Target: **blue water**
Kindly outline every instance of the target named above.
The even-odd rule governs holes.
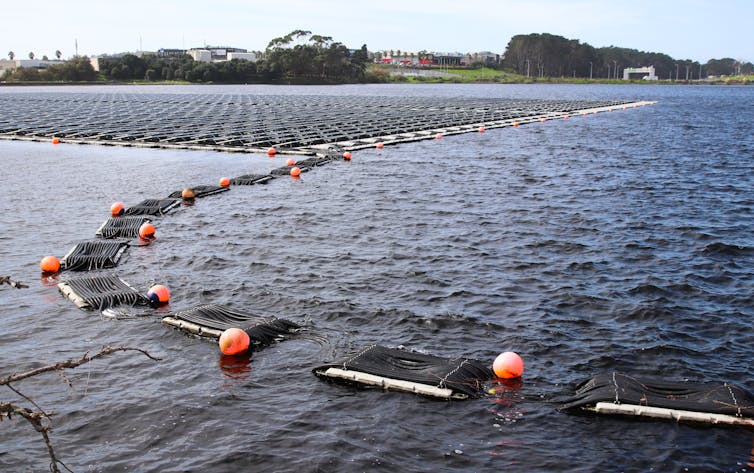
[[[753,390],[754,188],[754,89],[747,87],[620,86],[382,85],[330,87],[278,87],[0,88],[0,93],[114,92],[355,94],[359,95],[657,100],[657,105],[627,110],[356,152],[352,161],[333,163],[304,174],[300,180],[278,179],[265,186],[236,187],[158,220],[156,244],[130,249],[116,273],[141,290],[158,281],[172,288],[171,311],[206,303],[221,303],[290,319],[306,326],[299,336],[253,354],[249,363],[229,367],[214,345],[160,325],[160,316],[115,320],[77,309],[39,274],[38,259],[47,254],[62,256],[78,241],[92,237],[116,199],[131,204],[192,185],[216,183],[219,177],[266,171],[285,163],[282,157],[0,141],[0,274],[30,284],[28,290],[0,286],[0,376],[83,355],[106,344],[138,346],[163,359],[157,363],[137,354],[118,354],[71,371],[16,383],[15,387],[55,413],[51,438],[59,457],[75,471],[581,471],[754,471],[754,433],[747,429],[559,413],[556,400],[573,392],[576,383],[607,370],[675,380],[732,382]],[[448,402],[324,383],[311,375],[310,368],[339,358],[368,343],[407,347],[443,356],[465,356],[491,361],[500,351],[517,351],[527,367],[521,384],[488,386],[496,392],[476,401]],[[47,454],[40,437],[21,418],[0,422],[0,471],[45,471]],[[0,400],[25,403],[5,388]]]

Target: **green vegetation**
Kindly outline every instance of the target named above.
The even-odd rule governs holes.
[[[172,57],[161,57],[154,55],[137,56],[129,54],[119,57],[100,58],[100,72],[103,80],[136,82],[173,81],[184,81],[194,83],[253,83],[320,84],[358,82],[365,80],[365,67],[368,60],[366,45],[352,53],[342,44],[334,41],[329,37],[313,34],[308,31],[297,30],[287,35],[271,40],[262,59],[256,61],[234,60],[218,62],[197,62],[187,55]]]
[[[97,78],[97,74],[87,57],[77,57],[57,65],[53,65],[45,69],[29,68],[19,68],[14,71],[7,70],[1,79],[7,81],[30,82],[86,82],[93,81]],[[30,53],[30,58],[33,54],[34,53]],[[12,56],[11,52],[8,56]]]
[[[689,60],[676,60],[667,55],[617,47],[595,48],[585,43],[546,33],[514,36],[507,45],[503,62],[499,64],[472,63],[469,67],[426,66],[408,67],[372,63],[366,45],[356,50],[350,50],[330,37],[313,34],[309,31],[297,30],[272,40],[257,61],[234,60],[217,62],[196,62],[189,55],[159,56],[154,54],[99,57],[99,75],[94,71],[87,57],[77,57],[46,69],[24,68],[6,72],[0,80],[8,82],[86,82],[90,81],[142,83],[240,83],[319,84],[401,82],[410,83],[623,83],[621,69],[652,64],[659,79],[673,83],[699,80],[700,76],[710,83],[741,84],[753,83],[754,65],[729,58],[711,59],[705,64]],[[423,51],[418,54],[418,59],[431,59],[432,55]],[[7,55],[12,61],[16,54],[11,51]],[[630,82],[643,83],[648,81],[635,80]],[[60,59],[60,50],[54,53]]]
[[[712,59],[702,66],[699,62],[688,60],[677,60],[665,54],[611,46],[603,48],[595,48],[588,44],[545,33],[514,36],[508,44],[505,53],[505,64],[511,71],[528,77],[589,78],[622,79],[620,70],[627,67],[654,66],[657,76],[661,79],[677,80],[696,79],[708,76],[728,75],[754,72],[754,65],[736,61],[730,58]]]

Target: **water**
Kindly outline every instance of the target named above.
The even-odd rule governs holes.
[[[556,401],[581,381],[606,370],[678,380],[734,382],[752,390],[754,245],[751,228],[754,199],[754,89],[741,87],[393,85],[328,87],[123,87],[124,92],[292,93],[658,100],[652,107],[488,131],[355,153],[353,161],[334,163],[302,175],[301,180],[279,179],[265,186],[234,187],[230,192],[202,199],[158,221],[156,244],[130,249],[116,273],[141,290],[158,281],[171,287],[173,311],[203,303],[219,303],[294,320],[307,328],[297,337],[253,354],[249,363],[229,365],[214,345],[161,325],[160,316],[115,320],[79,310],[39,277],[38,260],[47,253],[62,256],[78,241],[92,237],[116,199],[131,204],[185,187],[281,166],[286,158],[1,141],[0,273],[31,285],[27,290],[0,286],[0,376],[79,356],[107,344],[138,346],[163,359],[157,363],[135,353],[120,353],[68,372],[16,383],[16,387],[55,413],[52,440],[60,458],[75,471],[386,471],[753,471],[752,430],[559,413]],[[440,402],[406,394],[364,390],[321,382],[310,369],[372,342],[491,361],[500,351],[515,350],[527,361],[522,383],[488,387],[497,393],[467,402]],[[39,435],[19,417],[0,424],[0,471],[40,471],[47,468],[46,451]],[[0,92],[46,94],[63,88],[0,88]],[[115,88],[65,88],[107,94]],[[21,402],[6,388],[0,400]]]

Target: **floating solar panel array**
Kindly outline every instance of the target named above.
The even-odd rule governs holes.
[[[438,133],[451,134],[475,131],[480,126],[491,128],[546,119],[561,118],[569,114],[606,110],[647,102],[481,98],[435,97],[392,97],[230,94],[136,94],[54,93],[35,94],[7,92],[0,95],[0,138],[46,140],[55,137],[67,142],[132,146],[203,149],[226,151],[259,152],[275,146],[278,152],[312,154],[337,146],[350,150],[373,146],[377,142],[392,143],[432,138]]]

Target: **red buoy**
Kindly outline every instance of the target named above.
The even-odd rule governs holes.
[[[521,377],[524,371],[524,363],[522,358],[517,354],[513,352],[504,352],[497,356],[493,363],[493,370],[496,376],[506,379]]]
[[[239,328],[229,328],[222,333],[219,339],[218,344],[222,353],[226,355],[238,355],[248,350],[250,345],[250,337],[245,331]]]
[[[52,144],[55,144],[56,145],[60,143],[60,142],[59,138],[55,137],[53,138],[52,139]]]
[[[267,155],[270,157],[274,157],[275,156],[277,151],[276,150],[274,147],[270,147],[267,151]]]
[[[111,214],[114,216],[119,216],[123,214],[125,209],[123,203],[121,202],[116,202],[111,205]]]
[[[515,121],[512,124],[513,127],[518,127],[519,125],[519,123]]]
[[[438,140],[442,139],[443,136],[442,133],[438,133],[435,135],[435,139]]]
[[[480,133],[484,133],[486,131],[484,126],[480,126],[478,129],[479,134]]]
[[[375,145],[376,149],[383,149],[384,147],[384,143],[380,142],[379,142]]]
[[[219,185],[223,187],[228,187],[230,186],[230,182],[229,178],[225,177],[222,177],[219,181]]]
[[[290,171],[290,175],[294,177],[298,177],[300,175],[301,171],[299,167],[292,167]]]
[[[170,291],[166,286],[157,284],[153,286],[148,290],[147,295],[151,302],[156,305],[169,303],[170,297]]]
[[[140,227],[138,232],[141,239],[145,240],[149,240],[155,238],[155,228],[153,224],[149,222],[144,222]]]
[[[286,166],[291,166],[295,165],[296,161],[292,158],[288,158],[286,161]]]
[[[41,259],[40,264],[40,269],[45,273],[57,273],[60,269],[60,262],[57,257],[53,256],[46,256]]]
[[[347,151],[342,154],[344,155],[342,155],[345,160],[350,160],[352,156],[352,154],[348,151]]]

